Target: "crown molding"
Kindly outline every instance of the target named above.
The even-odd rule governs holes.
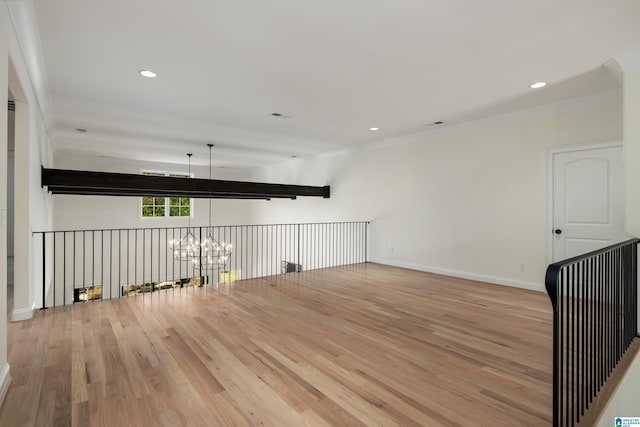
[[[355,150],[365,150],[385,148],[400,145],[426,141],[433,138],[463,133],[499,125],[533,119],[596,106],[618,101],[622,102],[622,89],[615,90],[599,93],[551,104],[516,111],[492,117],[471,121],[440,128],[388,139],[367,144],[355,148]]]
[[[39,112],[47,129],[50,124],[47,119],[47,115],[51,110],[52,103],[44,58],[42,52],[39,31],[37,25],[35,12],[33,2],[29,1],[13,1],[5,3],[7,8],[12,28],[17,44],[18,49],[23,63],[27,78],[35,97]],[[14,61],[18,59],[13,57]]]
[[[309,159],[338,156],[365,151],[382,149],[402,145],[428,141],[435,138],[463,133],[499,125],[538,118],[571,111],[594,107],[614,102],[622,102],[622,88],[609,91],[602,92],[559,102],[520,110],[477,120],[469,121],[402,136],[390,138],[361,145],[304,157],[300,156],[296,159],[288,159],[287,162],[299,161],[305,158]]]

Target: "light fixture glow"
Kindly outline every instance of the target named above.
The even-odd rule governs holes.
[[[139,73],[141,75],[148,78],[153,78],[157,76],[157,74],[152,71],[148,70],[140,70]]]
[[[547,85],[547,83],[545,82],[538,82],[531,84],[529,87],[533,89],[536,89],[541,88]]]
[[[380,129],[377,127],[371,127],[370,130],[373,131],[377,131]]]

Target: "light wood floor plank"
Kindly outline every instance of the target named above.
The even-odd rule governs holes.
[[[56,308],[38,312],[33,320],[9,324],[9,358],[13,380],[0,416],[0,425],[147,426],[423,426],[550,425],[551,415],[552,330],[550,305],[546,294],[368,263],[224,284]]]

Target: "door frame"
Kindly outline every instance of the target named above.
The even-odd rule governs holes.
[[[617,139],[591,143],[561,146],[548,147],[546,151],[546,217],[545,221],[546,239],[546,265],[553,263],[553,218],[554,207],[553,198],[554,170],[553,159],[555,154],[594,150],[598,149],[620,147],[624,147],[622,139]],[[624,159],[624,150],[623,152],[623,161]]]

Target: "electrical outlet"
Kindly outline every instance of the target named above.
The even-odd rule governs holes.
[[[523,262],[521,262],[519,267],[520,271],[526,271],[526,264]]]

